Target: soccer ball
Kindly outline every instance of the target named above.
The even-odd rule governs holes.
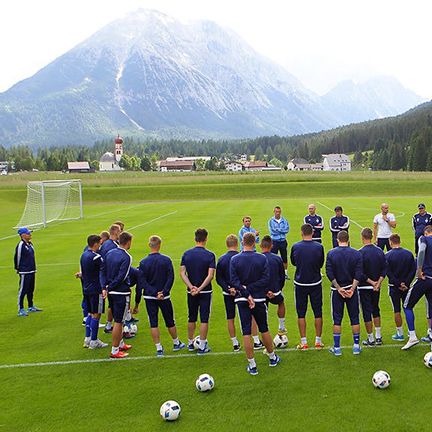
[[[132,333],[136,334],[138,330],[138,328],[136,324],[130,324],[129,329],[131,330],[128,330]]]
[[[288,339],[286,335],[276,335],[273,340],[274,346],[277,348],[286,348],[288,344]]]
[[[160,408],[160,414],[163,419],[167,421],[172,421],[176,420],[179,416],[181,411],[181,407],[180,406],[176,401],[170,400],[165,402],[164,402]]]
[[[193,341],[193,343],[195,350],[199,350],[200,348],[200,336],[196,336]]]
[[[426,367],[431,368],[432,368],[432,351],[427,353],[426,353],[424,357],[424,363]]]
[[[380,371],[375,372],[372,378],[372,382],[375,387],[379,389],[383,389],[387,388],[390,384],[391,378],[390,380],[390,375],[385,371],[380,370]]]
[[[124,325],[123,329],[123,333],[129,333],[130,331],[130,327],[128,325]]]
[[[202,392],[206,392],[209,391],[213,389],[215,384],[214,380],[212,376],[208,374],[202,374],[197,378],[196,383],[196,389]]]

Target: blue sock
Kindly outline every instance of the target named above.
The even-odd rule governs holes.
[[[341,334],[339,333],[335,333],[333,334],[334,342],[334,346],[335,348],[339,348],[340,346],[340,342]]]
[[[91,318],[90,329],[91,327],[91,340],[96,340],[98,335],[99,323],[99,319],[93,318]]]
[[[91,321],[91,317],[89,314],[86,318],[85,332],[85,336],[88,337],[90,337],[91,333],[91,327],[90,329]]]
[[[410,331],[414,331],[415,330],[414,319],[415,319],[414,314],[412,309],[408,309],[404,308],[405,315],[408,328]]]
[[[353,335],[354,343],[355,345],[359,345],[360,338],[360,334],[358,333],[354,333]]]

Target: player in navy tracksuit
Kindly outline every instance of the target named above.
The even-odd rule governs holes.
[[[235,303],[234,301],[236,290],[230,286],[230,276],[229,271],[231,258],[238,254],[238,242],[237,237],[233,234],[227,236],[226,240],[227,252],[219,258],[216,268],[216,280],[218,284],[222,289],[226,314],[227,323],[229,336],[230,336],[233,346],[233,350],[236,352],[240,350],[240,344],[236,336],[236,332],[234,320],[235,318]]]
[[[332,244],[334,248],[338,246],[337,239],[337,233],[343,230],[348,232],[350,224],[349,216],[343,215],[343,210],[341,206],[336,206],[334,210],[336,215],[330,219],[330,230],[332,234]]]
[[[158,325],[158,311],[160,310],[164,319],[167,328],[173,340],[173,351],[178,351],[186,346],[178,338],[177,331],[175,323],[173,307],[170,297],[171,290],[174,282],[174,273],[172,261],[169,257],[160,253],[161,243],[161,237],[154,235],[149,238],[150,254],[140,262],[137,290],[137,301],[134,309],[134,313],[138,313],[138,305],[141,291],[145,302],[150,325],[152,338],[156,346],[156,354],[159,358],[164,355],[164,350],[160,342],[160,333]]]
[[[39,312],[43,310],[34,305],[33,300],[35,285],[35,278],[36,268],[34,247],[31,241],[32,235],[30,230],[25,227],[17,229],[21,239],[16,247],[14,257],[14,268],[20,278],[18,296],[18,316],[28,316],[28,312]],[[24,307],[24,298],[27,297],[28,307],[27,312]]]
[[[112,343],[111,358],[122,358],[128,355],[125,351],[129,350],[132,346],[124,343],[122,338],[123,330],[123,324],[129,312],[131,289],[131,282],[130,278],[132,258],[127,251],[131,248],[132,235],[126,232],[122,232],[119,237],[119,246],[109,251],[106,255],[104,259],[100,274],[102,287],[108,291],[108,301],[112,311],[114,323],[112,334]]]
[[[304,217],[304,224],[308,224],[312,225],[313,229],[313,240],[322,243],[322,232],[324,228],[324,223],[322,217],[317,214],[316,213],[316,207],[314,204],[310,204],[308,207],[309,214]]]
[[[424,203],[420,203],[418,206],[418,213],[412,216],[412,227],[414,231],[415,237],[415,253],[417,257],[418,251],[418,246],[419,248],[418,242],[419,238],[423,235],[425,227],[432,224],[432,215],[427,212],[426,208]]]
[[[384,253],[382,249],[372,243],[373,233],[370,228],[363,228],[361,232],[361,238],[364,246],[359,250],[362,256],[362,261],[363,265],[362,276],[358,286],[361,307],[368,337],[363,341],[363,345],[367,346],[382,345],[381,324],[379,302],[381,285],[386,275],[386,262]],[[375,340],[373,333],[373,326],[375,326]]]
[[[200,314],[200,338],[199,347],[197,354],[202,355],[210,351],[207,340],[209,318],[211,309],[212,289],[211,282],[214,276],[216,265],[216,256],[205,248],[208,234],[207,230],[198,228],[195,232],[195,238],[196,246],[186,251],[182,256],[180,274],[182,279],[187,287],[188,319],[188,347],[189,351],[194,351],[193,339],[199,312]]]
[[[301,228],[302,241],[295,243],[292,248],[290,258],[292,264],[297,268],[294,277],[295,302],[298,319],[298,324],[301,340],[296,349],[304,350],[308,349],[306,333],[306,322],[305,318],[309,297],[315,319],[315,333],[316,331],[315,346],[316,349],[322,349],[324,346],[321,339],[323,323],[322,314],[322,280],[321,269],[324,263],[324,248],[321,244],[312,240],[313,228],[310,224],[304,224]]]
[[[84,299],[88,312],[86,319],[86,326],[84,343],[84,347],[92,349],[107,347],[108,345],[98,339],[98,333],[100,316],[104,311],[104,300],[107,294],[106,290],[103,291],[100,282],[100,270],[102,262],[102,257],[98,252],[101,242],[101,237],[97,235],[90,235],[87,239],[88,247],[81,256],[80,261],[80,266],[81,280],[83,288]]]
[[[329,351],[339,357],[342,353],[340,346],[341,329],[344,307],[346,304],[352,328],[354,341],[353,350],[353,354],[360,354],[361,350],[359,343],[360,336],[359,313],[359,303],[357,287],[362,274],[362,257],[360,252],[348,246],[349,236],[346,231],[340,231],[337,236],[339,246],[329,251],[327,255],[326,266],[327,277],[331,282],[331,295],[333,322],[333,329],[334,345]]]
[[[252,322],[252,317],[255,318],[259,331],[261,332],[263,341],[270,359],[270,366],[277,366],[281,359],[274,353],[273,345],[273,341],[268,329],[267,314],[267,306],[266,302],[268,289],[270,282],[268,263],[265,256],[254,251],[255,243],[255,235],[252,233],[246,233],[243,238],[243,251],[231,258],[230,265],[230,277],[231,285],[236,291],[236,296],[235,301],[237,305],[241,323],[243,337],[243,341],[248,362],[247,371],[252,375],[258,374],[251,338]]]
[[[109,235],[110,235],[109,239],[104,242],[101,246],[99,252],[103,260],[109,251],[118,247],[118,242],[119,236],[122,231],[121,227],[116,224],[112,224],[109,229]],[[111,333],[112,329],[112,319],[113,321],[112,312],[110,307],[108,304],[107,316],[107,320],[104,331],[106,333]]]
[[[417,271],[416,273],[417,279],[409,290],[404,303],[404,309],[409,332],[409,339],[405,346],[401,349],[406,350],[419,343],[415,330],[413,308],[424,294],[427,301],[427,310],[432,311],[432,226],[430,225],[424,229],[424,235],[419,238],[419,248],[417,262]]]
[[[392,337],[393,340],[400,341],[404,340],[401,311],[401,306],[404,302],[408,291],[414,278],[416,270],[416,264],[412,252],[401,247],[401,242],[399,234],[392,234],[389,239],[391,248],[385,255],[387,266],[387,271],[389,294],[393,308],[396,327],[396,332]]]
[[[285,315],[286,313],[284,299],[282,292],[285,282],[285,270],[283,261],[279,256],[271,252],[272,248],[272,241],[271,236],[267,235],[263,237],[260,245],[262,253],[266,258],[268,263],[270,279],[267,294],[267,303],[278,305],[277,312],[279,322],[278,331],[278,335],[286,335],[287,331],[285,325]]]

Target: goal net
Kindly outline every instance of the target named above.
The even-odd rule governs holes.
[[[18,224],[15,228],[24,226],[31,227],[43,226],[46,227],[48,223],[55,221],[78,219],[83,217],[82,196],[82,188],[80,180],[52,180],[48,181],[36,181],[28,182],[27,189],[27,196],[25,208],[21,218]]]

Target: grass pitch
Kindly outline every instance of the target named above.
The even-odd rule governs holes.
[[[131,252],[136,266],[147,253],[146,241],[151,233],[163,237],[163,252],[172,257],[177,273],[172,295],[180,338],[185,342],[187,318],[185,288],[178,275],[182,252],[193,245],[193,231],[200,226],[209,230],[208,248],[219,256],[225,251],[224,240],[228,233],[238,233],[243,215],[252,216],[252,225],[264,235],[274,205],[280,205],[291,226],[289,245],[300,239],[299,230],[309,202],[315,202],[326,223],[324,244],[327,251],[332,243],[327,221],[334,213],[330,210],[340,203],[351,220],[351,239],[353,247],[360,247],[360,226],[370,226],[381,202],[387,201],[398,222],[396,232],[400,233],[405,247],[413,248],[411,217],[416,211],[418,202],[430,203],[430,196],[420,195],[419,185],[414,176],[384,173],[377,174],[319,175],[291,174],[190,176],[121,175],[84,177],[84,220],[54,224],[33,234],[38,267],[35,303],[45,311],[25,318],[16,317],[18,278],[12,267],[13,252],[18,239],[10,228],[18,221],[23,208],[26,181],[35,177],[9,177],[0,183],[0,204],[2,211],[0,230],[0,275],[2,294],[0,323],[4,333],[0,343],[0,379],[4,396],[0,399],[0,431],[29,431],[140,430],[144,431],[171,430],[283,431],[304,429],[324,431],[369,430],[428,430],[427,413],[430,409],[431,371],[424,367],[422,357],[430,349],[424,344],[404,353],[390,340],[395,328],[385,282],[381,299],[384,346],[366,350],[357,358],[351,354],[351,333],[346,316],[343,328],[342,343],[346,347],[341,358],[334,358],[328,352],[281,350],[282,364],[274,370],[268,367],[267,357],[256,353],[260,375],[253,377],[247,375],[245,353],[233,354],[226,328],[222,294],[215,283],[209,337],[212,353],[202,357],[183,352],[171,354],[171,341],[163,326],[161,334],[167,357],[156,359],[143,303],[139,316],[139,331],[127,361],[106,361],[109,350],[88,351],[82,348],[84,330],[81,324],[81,286],[74,276],[87,235],[100,232],[116,219],[122,219],[134,236]],[[289,347],[294,347],[298,342],[292,280],[285,285]],[[182,409],[180,419],[171,425],[159,418],[159,407],[167,399],[178,400]],[[328,348],[332,342],[329,282],[324,282],[324,342]],[[194,385],[197,375],[209,372],[216,380],[215,389],[208,394],[197,393]],[[390,372],[392,384],[385,392],[373,389],[371,376],[379,368]],[[426,328],[424,303],[420,302],[416,309],[418,335],[424,335]],[[269,321],[272,334],[277,330],[276,308],[270,306]],[[308,311],[308,342],[313,342],[313,316]],[[431,177],[427,174],[421,190],[426,190]],[[100,338],[109,343],[109,336],[102,334]]]

